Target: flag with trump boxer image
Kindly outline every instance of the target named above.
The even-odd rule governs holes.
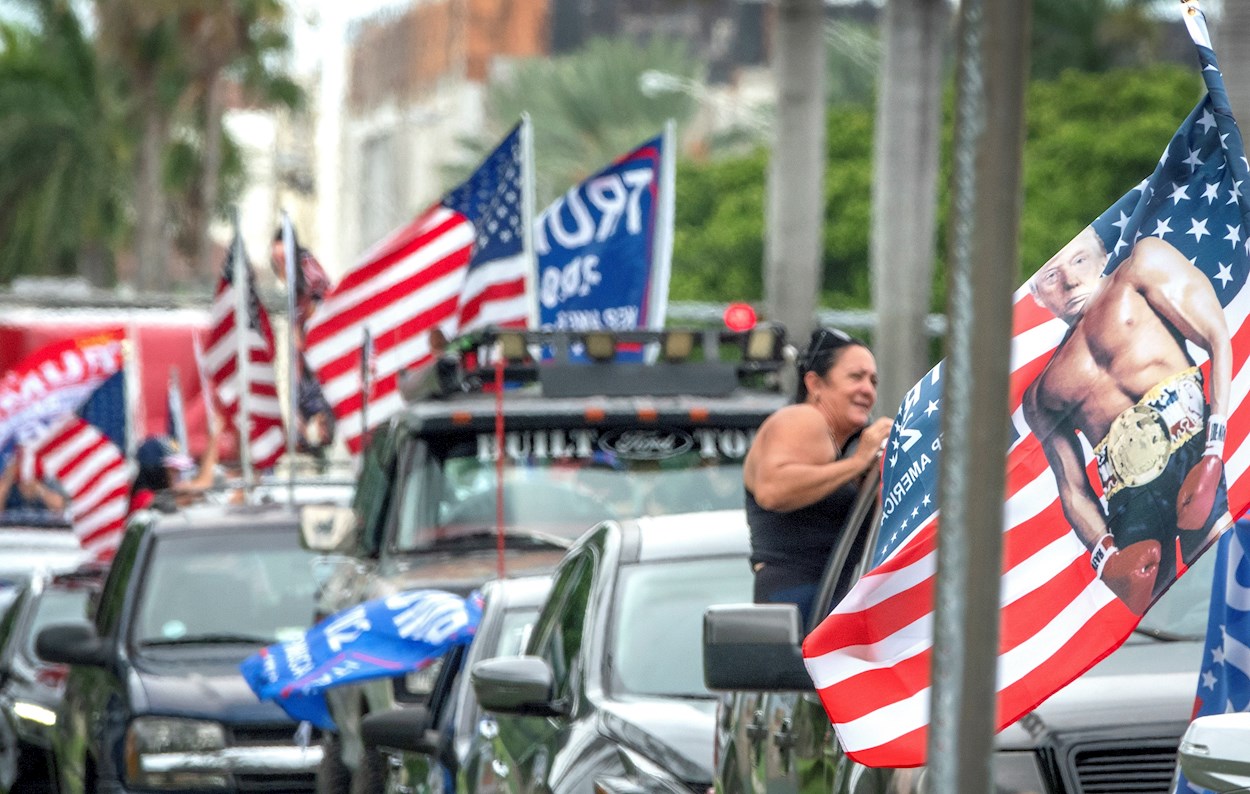
[[[1012,437],[1006,460],[996,725],[1005,728],[1109,654],[1127,638],[1151,603],[1250,505],[1250,408],[1247,404],[1250,294],[1247,286],[1250,170],[1200,11],[1186,3],[1184,18],[1197,47],[1207,93],[1166,146],[1155,169],[1044,264],[1014,296],[1010,391]],[[805,662],[845,751],[858,763],[880,767],[909,767],[924,764],[929,713],[937,534],[939,528],[938,479],[944,364],[939,364],[905,395],[883,458],[882,519],[871,568],[804,642]]]

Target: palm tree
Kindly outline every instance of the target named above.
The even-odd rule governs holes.
[[[245,96],[262,104],[297,108],[303,100],[302,90],[286,75],[275,70],[272,63],[289,50],[290,40],[285,28],[285,8],[279,0],[193,0],[182,5],[178,29],[184,65],[190,78],[183,98],[198,147],[186,147],[191,158],[178,199],[185,222],[181,239],[191,244],[185,247],[200,274],[211,274],[216,264],[209,234],[210,220],[224,210],[219,199],[223,166],[237,165],[237,157],[222,128],[223,98],[228,81],[241,88]]]
[[[166,223],[166,200],[163,165],[174,112],[186,83],[186,75],[178,67],[177,10],[178,0],[96,0],[98,46],[106,65],[124,77],[131,101],[128,109],[135,126],[140,130],[134,184],[135,235],[134,248],[138,263],[137,282],[152,290],[161,290],[168,285],[167,261],[169,252]]]
[[[36,25],[33,29],[0,24],[0,208],[0,281],[26,274],[81,274],[100,285],[114,279],[112,252],[126,231],[124,173],[130,152],[118,108],[118,89],[98,63],[91,43],[67,0],[28,0]]]
[[[659,134],[669,117],[681,124],[693,114],[695,99],[689,94],[678,91],[646,96],[638,83],[644,71],[653,70],[677,77],[683,83],[698,86],[695,63],[681,42],[657,39],[642,47],[626,39],[598,39],[577,53],[554,59],[535,59],[518,62],[511,74],[488,87],[486,101],[488,122],[481,138],[464,142],[468,154],[463,165],[450,170],[453,177],[463,178],[527,111],[533,119],[537,202],[540,208],[567,189],[644,141]]]

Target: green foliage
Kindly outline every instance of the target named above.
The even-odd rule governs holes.
[[[1110,205],[1152,173],[1169,140],[1203,94],[1202,81],[1197,69],[1160,65],[1148,69],[1118,70],[1092,76],[1067,71],[1055,81],[1038,82],[1030,86],[1025,165],[1025,198],[1020,241],[1022,281]]]
[[[92,274],[105,282],[112,277],[110,250],[125,229],[123,168],[130,150],[116,111],[117,88],[97,66],[92,47],[75,15],[66,5],[52,0],[39,0],[29,4],[39,20],[34,29],[0,25],[0,205],[0,281],[7,282],[20,275],[77,274],[80,257],[87,254],[102,269]]]
[[[1164,5],[1158,0],[1033,0],[1033,23],[1031,29],[1031,66],[1033,79],[1052,79],[1067,70],[1099,72],[1115,68],[1142,67],[1155,62],[1162,56],[1165,43],[1164,30],[1151,8]]]
[[[1029,88],[1024,163],[1024,198],[1018,269],[1021,283],[1093,219],[1152,172],[1166,144],[1202,94],[1201,78],[1194,68],[1158,64],[1149,68],[1091,73],[1067,72],[1053,80],[1033,82]],[[760,151],[749,156],[705,164],[680,162],[677,171],[677,206],[671,299],[677,301],[759,300],[762,296],[764,193],[767,153]],[[871,305],[868,261],[871,206],[873,116],[868,108],[840,107],[829,111],[827,132],[826,219],[821,305],[838,308],[865,308]],[[937,312],[945,307],[945,246],[950,197],[953,89],[947,91],[941,174],[939,181],[937,274],[933,305]]]
[[[537,207],[542,208],[567,189],[660,132],[668,118],[680,123],[692,114],[694,99],[681,91],[662,92],[646,97],[639,87],[639,77],[650,69],[690,81],[696,77],[696,64],[681,41],[657,38],[643,47],[623,38],[593,40],[581,51],[560,58],[517,61],[511,74],[490,84],[486,100],[488,122],[479,138],[463,142],[468,156],[450,175],[457,181],[464,179],[526,112],[533,118]]]
[[[758,264],[763,261],[764,175],[767,163],[767,152],[759,150],[750,155],[705,163],[680,162],[677,169],[673,258],[670,285],[670,301],[724,301],[757,299],[762,293],[762,271]]]

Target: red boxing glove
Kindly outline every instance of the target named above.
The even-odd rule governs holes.
[[[1113,537],[1109,534],[1103,536],[1092,551],[1091,561],[1098,575],[1112,592],[1123,601],[1128,608],[1137,615],[1143,615],[1150,605],[1161,557],[1161,546],[1157,540],[1145,540],[1134,543],[1121,550],[1115,546]]]
[[[1177,500],[1177,528],[1183,530],[1198,530],[1204,528],[1211,513],[1223,473],[1223,462],[1218,456],[1208,455],[1201,458],[1198,464],[1189,472],[1178,491]]]

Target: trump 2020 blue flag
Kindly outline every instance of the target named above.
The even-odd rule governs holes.
[[[298,639],[266,647],[240,664],[241,673],[259,699],[274,699],[293,719],[310,722],[323,729],[334,730],[334,724],[324,698],[324,691],[331,687],[369,679],[393,677],[424,668],[455,646],[470,643],[481,617],[482,601],[477,591],[465,598],[440,590],[416,590],[368,601],[325,618]]]
[[[671,260],[672,190],[671,145],[667,135],[655,137],[574,187],[544,210],[535,221],[535,250],[537,255],[540,320],[543,329],[592,330],[626,330],[664,327]]]
[[[1233,530],[1222,535],[1215,550],[1216,560],[1212,581],[1208,625],[1195,702],[1194,717],[1250,710],[1250,554],[1250,520],[1242,519],[1235,523]],[[1207,791],[1188,782],[1181,773],[1176,790],[1177,794]]]
[[[1044,264],[1014,296],[1010,397],[1014,433],[1007,459],[995,726],[1006,727],[1109,654],[1127,638],[1146,609],[1250,504],[1250,409],[1247,405],[1250,293],[1247,288],[1248,164],[1201,13],[1194,4],[1184,4],[1185,16],[1208,92],[1165,147],[1155,170]],[[886,452],[882,482],[883,514],[874,566],[803,644],[806,663],[845,750],[855,761],[871,766],[903,767],[924,764],[927,738],[938,517],[938,473],[943,442],[940,430],[944,368],[940,364],[909,392],[900,408]]]

